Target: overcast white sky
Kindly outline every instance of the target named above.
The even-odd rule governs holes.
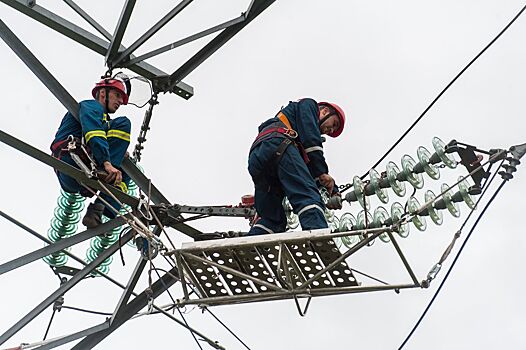
[[[290,100],[308,96],[341,104],[350,119],[341,138],[328,140],[324,147],[331,172],[340,185],[367,171],[459,71],[513,18],[524,4],[519,1],[314,1],[290,0],[275,3],[183,81],[195,87],[195,95],[188,102],[174,95],[162,95],[154,113],[142,164],[159,189],[173,202],[194,205],[239,203],[240,197],[253,189],[246,167],[247,154],[258,125]],[[526,244],[521,226],[526,189],[524,171],[520,166],[515,177],[503,190],[477,228],[435,304],[405,349],[526,348],[524,283],[522,279]],[[432,288],[409,290],[315,298],[306,317],[299,317],[292,300],[218,307],[211,309],[253,349],[397,349],[420,315],[452,262],[450,257]],[[399,164],[401,156],[407,153],[416,158],[416,150],[421,144],[431,150],[432,136],[466,142],[485,149],[509,146],[525,142],[524,102],[526,18],[521,18],[467,71],[388,158]],[[46,151],[66,110],[5,44],[0,42],[3,113],[0,129]],[[2,4],[0,18],[21,38],[78,101],[89,98],[92,85],[105,70],[103,57]],[[45,235],[60,190],[52,169],[0,143],[1,181],[0,209]],[[0,276],[0,333],[5,331],[60,286],[57,279],[46,265],[40,261]],[[150,316],[130,321],[100,344],[97,349],[198,348],[188,332],[163,316]],[[248,1],[217,2],[200,0],[193,3],[137,52],[143,53],[237,16],[248,7]],[[428,230],[422,234],[412,227],[410,237],[400,242],[420,280],[439,258],[469,210],[461,204],[462,218],[456,219],[444,212],[444,225],[437,227],[428,220]],[[348,261],[354,267],[396,284],[410,281],[391,246],[377,242]],[[103,279],[88,279],[66,294],[65,305],[112,312],[122,290]],[[138,2],[123,44],[129,45],[174,6],[172,1]],[[3,241],[0,263],[42,247],[42,242],[3,219],[0,223]],[[71,333],[103,322],[103,317],[64,310],[56,315],[49,337]],[[195,310],[187,315],[190,324],[229,349],[242,349],[241,345],[208,315]],[[77,1],[111,33],[117,21],[123,2]],[[204,40],[152,59],[151,63],[170,73],[208,41]],[[48,309],[2,347],[41,340],[52,312]],[[247,222],[241,219],[207,219],[194,224],[200,230],[247,230]],[[137,259],[135,251],[127,247],[125,268],[116,258],[109,274],[125,285]],[[37,3],[89,29],[64,3],[42,0]],[[443,169],[440,182],[425,176],[425,188],[438,192],[442,182],[452,183],[462,171]],[[118,111],[129,116],[134,125],[132,139],[136,140],[144,112],[130,106]],[[73,247],[73,253],[84,258],[87,245]],[[169,230],[178,244],[189,239],[179,233]],[[338,211],[358,214],[358,204]],[[140,292],[147,284],[146,274],[136,290]],[[156,304],[167,304],[170,299],[164,294]],[[405,202],[389,191],[391,201]],[[424,190],[415,195],[422,203]],[[382,203],[372,199],[373,208]],[[377,170],[385,170],[385,161]]]

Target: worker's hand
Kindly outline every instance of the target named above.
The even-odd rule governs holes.
[[[332,194],[335,183],[334,179],[329,175],[327,174],[323,174],[318,177],[320,184],[326,188],[329,194]]]
[[[122,175],[121,171],[114,167],[109,161],[105,161],[103,164],[105,170],[108,174],[106,178],[105,177],[105,182],[111,184],[120,184],[122,181]]]

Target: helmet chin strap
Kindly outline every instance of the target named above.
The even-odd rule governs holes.
[[[105,105],[106,113],[110,114],[109,113],[109,93],[110,89],[107,87],[105,87]]]
[[[318,125],[321,131],[321,127],[324,122],[328,120],[331,116],[336,115],[337,114],[333,112],[333,113],[328,114],[327,116],[323,117],[324,118],[320,120]]]

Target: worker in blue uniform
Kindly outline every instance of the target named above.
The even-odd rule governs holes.
[[[130,178],[120,167],[130,141],[131,122],[127,117],[110,118],[111,114],[115,113],[120,106],[128,103],[131,87],[129,81],[118,78],[106,78],[98,82],[92,90],[93,99],[79,102],[79,115],[80,123],[69,111],[63,118],[51,147],[52,155],[73,166],[79,168],[67,150],[67,146],[71,135],[80,145],[82,141],[98,168],[106,174],[103,180],[107,183],[115,186],[126,193]],[[111,219],[116,216],[115,211],[106,205],[101,199],[97,198],[94,203],[90,204],[82,221],[87,228],[94,228],[102,223],[102,214]],[[93,197],[92,193],[74,179],[60,172],[56,172],[60,185],[65,192],[72,193],[79,193],[86,197]],[[101,192],[100,196],[118,211],[120,207],[119,203],[110,196]]]
[[[252,145],[249,155],[248,169],[255,186],[255,208],[260,219],[251,227],[248,235],[255,235],[282,232],[286,231],[286,216],[282,204],[283,199],[286,195],[294,211],[298,215],[303,230],[319,229],[328,227],[324,214],[325,205],[321,198],[317,183],[326,188],[331,195],[339,195],[338,189],[333,178],[329,174],[329,170],[324,157],[322,143],[322,135],[337,137],[342,133],[345,122],[345,113],[337,104],[326,102],[318,102],[307,97],[296,102],[291,102],[274,117],[259,125],[259,133]]]

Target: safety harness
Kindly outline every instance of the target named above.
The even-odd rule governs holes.
[[[251,146],[250,151],[251,151],[265,139],[273,137],[281,137],[283,140],[276,150],[272,163],[276,168],[288,146],[292,144],[297,147],[302,155],[304,161],[307,165],[310,160],[301,143],[297,139],[298,134],[292,127],[288,119],[284,113],[279,112],[277,117],[286,127],[279,126],[279,122],[273,123],[259,133]]]

